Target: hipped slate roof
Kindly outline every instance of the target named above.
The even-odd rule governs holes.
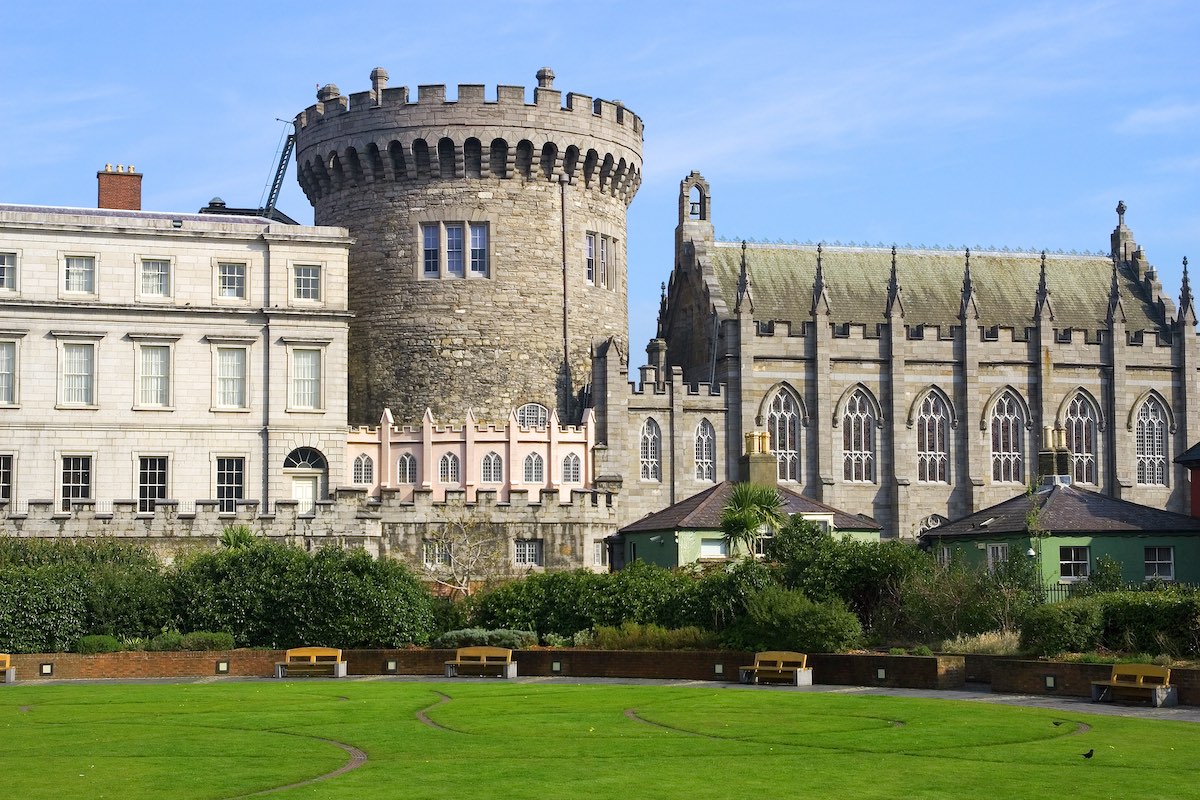
[[[719,530],[721,525],[721,514],[729,499],[734,483],[725,481],[656,513],[647,516],[621,529],[619,533],[689,529],[698,530]],[[834,529],[841,530],[878,531],[882,527],[870,520],[855,516],[823,504],[781,486],[778,490],[784,501],[784,510],[789,514],[832,514]]]
[[[1038,510],[1037,527],[1050,535],[1072,535],[1098,533],[1167,533],[1200,534],[1200,519],[1117,499],[1069,485],[1054,485],[1036,492],[1032,499]],[[1024,535],[1032,498],[1024,493],[1009,500],[960,519],[926,531],[922,537],[935,538],[952,537],[975,538],[997,535]]]
[[[755,319],[799,322],[810,319],[817,262],[817,246],[748,244],[746,254]],[[833,322],[875,325],[885,322],[892,255],[889,248],[824,247],[821,262]],[[1041,255],[1030,253],[972,252],[970,256],[970,271],[982,327],[1009,327],[1021,330],[1033,324],[1041,269]],[[965,261],[964,251],[898,250],[896,264],[907,325],[949,326],[959,324]],[[1046,272],[1055,329],[1096,330],[1106,328],[1112,275],[1112,260],[1103,255],[1046,255]],[[720,293],[729,309],[735,306],[742,255],[741,244],[719,242],[709,252],[717,285],[709,290]],[[1135,278],[1122,269],[1119,283],[1128,331],[1155,330],[1162,327]]]

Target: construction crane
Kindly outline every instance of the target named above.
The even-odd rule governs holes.
[[[275,210],[276,205],[295,144],[296,137],[293,123],[292,131],[287,134],[280,156],[277,167],[265,204],[259,211],[259,215],[268,218]]]

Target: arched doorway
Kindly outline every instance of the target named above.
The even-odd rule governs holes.
[[[320,451],[310,447],[300,447],[288,454],[284,461],[284,474],[290,478],[292,499],[297,502],[299,515],[314,515],[316,501],[323,497],[323,488],[326,482],[328,465],[326,459]]]

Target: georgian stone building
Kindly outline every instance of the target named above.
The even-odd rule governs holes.
[[[1194,307],[1185,267],[1179,310],[1164,293],[1155,271],[1125,222],[1122,203],[1108,254],[1076,255],[845,246],[734,244],[715,241],[710,186],[697,172],[681,182],[676,261],[638,388],[625,389],[607,378],[615,359],[598,359],[596,401],[601,461],[596,474],[623,475],[622,504],[627,520],[679,500],[707,485],[735,476],[743,433],[766,428],[777,460],[779,482],[829,505],[874,517],[887,535],[911,537],[945,518],[957,518],[1008,499],[1033,480],[1038,449],[1058,443],[1070,450],[1072,479],[1082,486],[1122,499],[1174,511],[1187,510],[1187,474],[1171,461],[1200,435],[1200,404],[1195,373],[1200,360]]]
[[[309,513],[340,481],[346,443],[345,386],[347,321],[345,279],[348,238],[342,229],[284,225],[260,218],[140,211],[140,173],[110,168],[98,174],[101,209],[0,206],[0,500],[2,516],[43,519],[75,512],[161,516],[200,508],[216,515],[267,510],[281,500]]]

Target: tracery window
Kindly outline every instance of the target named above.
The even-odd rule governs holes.
[[[1136,424],[1137,483],[1144,485],[1167,486],[1167,454],[1166,450],[1167,420],[1166,409],[1158,398],[1152,395],[1146,399],[1138,410]]]
[[[460,463],[458,458],[455,454],[447,453],[442,455],[439,461],[439,481],[444,484],[456,484],[460,483]]]
[[[796,397],[789,390],[781,389],[771,401],[767,421],[771,448],[777,459],[777,476],[780,481],[800,481],[800,439],[801,417]]]
[[[536,453],[532,453],[527,455],[524,461],[524,479],[526,483],[532,483],[537,484],[544,483],[544,461],[541,455]]]
[[[715,481],[715,432],[711,423],[706,419],[702,419],[696,430],[694,451],[696,468],[695,473],[696,480]]]
[[[355,460],[353,466],[353,483],[359,485],[368,485],[373,483],[373,459],[369,456],[365,454],[360,454]]]
[[[844,481],[873,483],[875,479],[874,464],[874,438],[875,420],[873,408],[865,392],[859,389],[852,394],[847,402],[842,419],[843,441]]]
[[[483,483],[503,483],[503,463],[501,458],[496,452],[490,452],[483,457],[481,468],[481,479]]]
[[[548,409],[543,405],[536,403],[528,403],[521,406],[517,411],[517,421],[519,426],[527,428],[545,428],[548,424]]]
[[[642,427],[640,439],[640,476],[642,480],[661,481],[662,477],[661,466],[661,430],[657,422],[653,419],[648,419]]]
[[[562,482],[568,484],[574,484],[581,483],[581,460],[577,454],[573,453],[569,453],[563,458],[562,471]]]
[[[993,407],[991,419],[992,480],[998,482],[1024,483],[1023,442],[1025,423],[1024,412],[1016,396],[1010,391],[1005,391]]]
[[[1065,423],[1067,448],[1071,455],[1071,470],[1072,480],[1078,483],[1097,484],[1097,437],[1098,415],[1094,406],[1083,394],[1076,394],[1068,406]]]
[[[939,394],[930,392],[922,402],[917,421],[918,478],[920,482],[949,483],[949,446],[948,442],[949,420],[949,410],[945,401]]]
[[[397,482],[404,484],[416,484],[416,461],[413,455],[409,453],[404,453],[399,457],[397,465]]]

